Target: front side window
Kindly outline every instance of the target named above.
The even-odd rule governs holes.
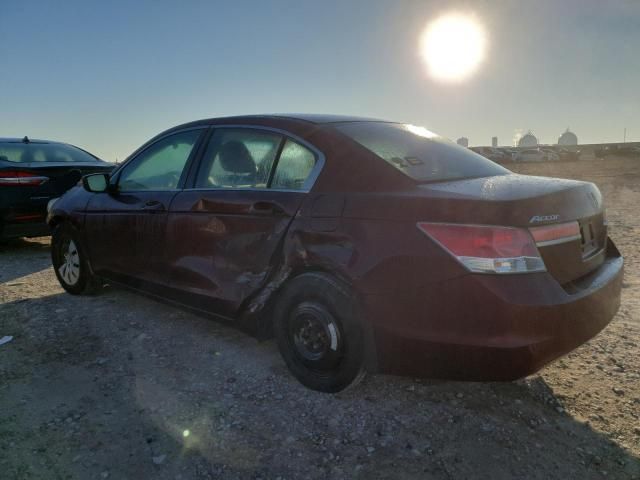
[[[315,156],[310,150],[291,140],[287,139],[278,161],[278,162],[270,188],[278,189],[297,190],[302,190],[315,164]]]
[[[508,174],[510,171],[474,152],[444,139],[421,127],[412,125],[378,122],[351,122],[334,125],[337,129],[348,136],[409,177],[419,182],[429,182],[478,177],[485,177]]]
[[[189,157],[201,133],[201,130],[191,130],[170,135],[158,141],[145,150],[124,167],[118,184],[119,190],[124,192],[148,190],[152,191],[173,190],[177,188]]]
[[[195,188],[266,188],[272,167],[282,140],[282,136],[278,134],[269,132],[244,128],[219,128],[214,131],[200,165],[195,184]]]

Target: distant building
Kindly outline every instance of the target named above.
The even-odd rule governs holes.
[[[492,147],[496,148],[497,146],[498,148],[498,138],[499,137],[496,136],[492,137]]]
[[[457,139],[456,143],[466,148],[468,148],[469,143],[469,139],[466,137],[461,137]]]
[[[533,135],[531,131],[527,131],[529,132],[519,139],[518,143],[518,147],[536,147],[538,144],[538,139]]]
[[[559,137],[558,142],[559,145],[563,145],[567,146],[576,145],[578,144],[578,140],[576,135],[567,128],[567,130]]]

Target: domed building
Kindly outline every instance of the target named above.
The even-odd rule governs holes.
[[[567,130],[559,137],[558,141],[558,145],[572,146],[573,145],[574,146],[578,144],[578,140],[576,135],[567,128]]]
[[[538,145],[538,141],[536,137],[533,135],[531,131],[528,131],[528,133],[521,137],[518,142],[518,147],[535,147]]]

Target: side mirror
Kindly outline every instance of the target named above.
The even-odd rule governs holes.
[[[99,173],[97,174],[91,174],[87,175],[82,178],[82,184],[85,190],[95,193],[102,193],[106,192],[110,190],[109,178],[108,174]]]

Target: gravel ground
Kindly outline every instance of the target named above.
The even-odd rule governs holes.
[[[272,341],[261,343],[224,325],[123,290],[107,287],[100,296],[74,297],[62,292],[50,267],[48,238],[16,241],[0,250],[0,336],[13,335],[13,341],[0,346],[0,479],[77,479],[368,478],[541,478],[640,478],[640,280],[638,275],[640,219],[640,161],[610,160],[603,164],[588,162],[516,166],[520,172],[592,180],[600,186],[607,200],[612,236],[627,259],[622,308],[610,326],[592,341],[533,376],[514,383],[441,382],[386,376],[369,377],[360,387],[336,396],[305,390],[288,373]]]

